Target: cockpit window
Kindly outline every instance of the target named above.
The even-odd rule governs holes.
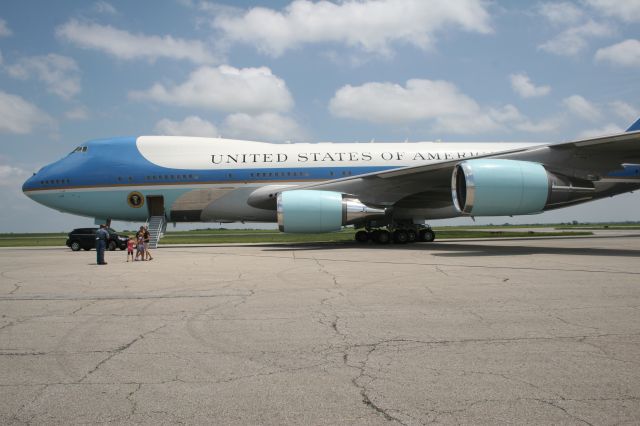
[[[78,152],[87,152],[88,148],[87,146],[78,146],[80,147],[76,147],[70,154],[72,154]]]

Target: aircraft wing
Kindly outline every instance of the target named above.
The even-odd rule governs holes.
[[[383,206],[397,205],[398,202],[408,205],[415,203],[437,207],[451,204],[451,178],[454,167],[463,160],[452,160],[426,165],[406,167],[317,183],[287,188],[284,190],[307,189],[333,191],[352,194],[363,202]],[[519,149],[499,152],[474,158],[485,158],[506,159],[535,162],[544,165],[547,170],[570,177],[591,180],[600,180],[612,172],[623,170],[623,164],[640,164],[640,130],[608,136],[580,140],[556,144],[545,144]]]

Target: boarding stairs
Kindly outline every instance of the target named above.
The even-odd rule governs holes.
[[[149,233],[150,238],[148,246],[151,250],[157,248],[158,240],[163,236],[166,229],[166,220],[164,215],[159,216],[151,216],[148,220],[146,225]]]

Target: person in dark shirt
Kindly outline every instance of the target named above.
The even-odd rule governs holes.
[[[109,234],[106,229],[106,225],[101,224],[99,229],[96,234],[96,240],[97,262],[98,265],[105,265],[107,264],[104,259],[104,254],[109,238]]]

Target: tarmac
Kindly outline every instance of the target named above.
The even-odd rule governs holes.
[[[545,424],[640,424],[640,232],[621,232],[594,237],[476,241],[463,240],[395,246],[339,244],[169,246],[154,250],[154,261],[125,263],[126,252],[106,252],[107,266],[95,265],[95,252],[72,252],[65,248],[12,248],[0,250],[0,424],[277,424]]]

